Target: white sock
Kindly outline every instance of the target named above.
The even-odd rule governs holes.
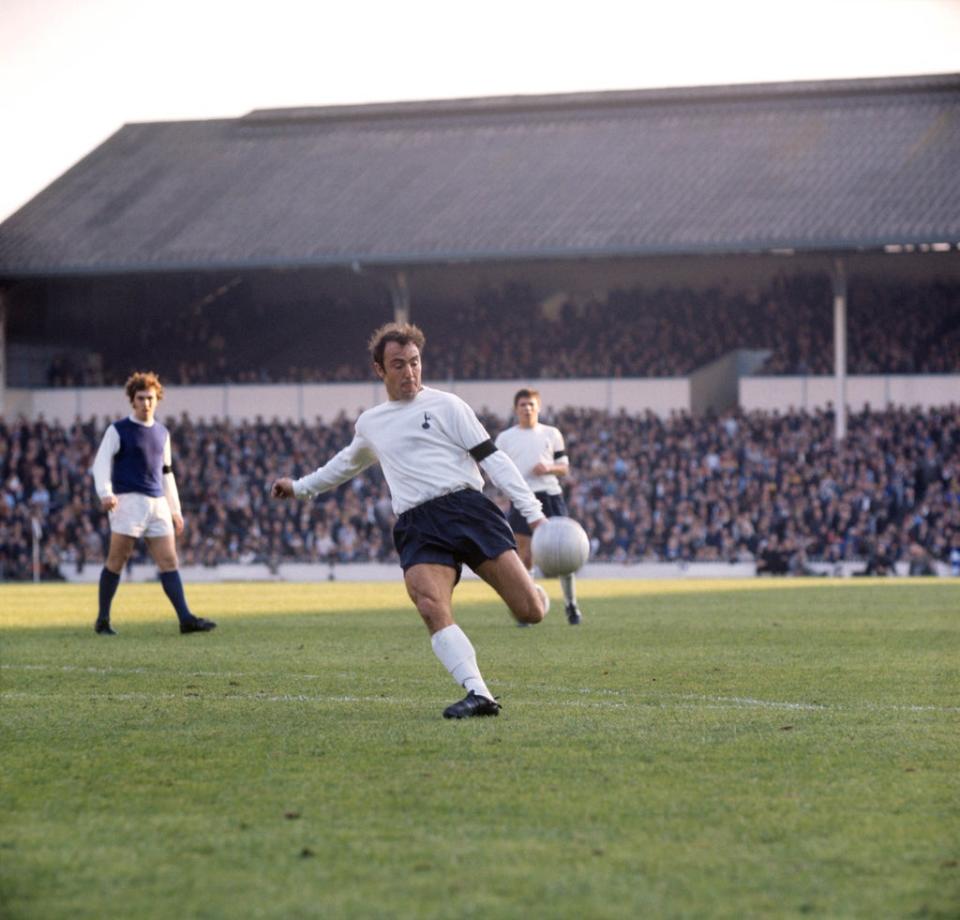
[[[560,582],[565,602],[567,606],[576,604],[575,576],[571,574],[559,577]]]
[[[467,691],[473,691],[477,695],[493,700],[493,696],[479,672],[474,647],[466,635],[458,625],[454,624],[431,635],[431,645],[436,655],[457,683],[464,687]]]

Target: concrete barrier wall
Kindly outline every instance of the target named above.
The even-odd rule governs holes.
[[[690,375],[690,410],[695,415],[702,416],[709,410],[719,414],[737,405],[739,394],[738,390],[740,378],[752,373],[764,363],[771,352],[766,350],[736,349],[716,360],[699,368]]]
[[[952,404],[960,404],[960,374],[954,375],[889,375],[849,376],[846,382],[846,403],[851,410],[860,411],[867,407],[882,409],[889,405],[915,407],[925,409]],[[830,403],[836,404],[836,380],[831,376],[770,377],[744,377],[740,379],[739,404],[746,411],[760,410],[784,412],[791,409],[823,409]]]
[[[342,412],[352,418],[361,410],[380,403],[386,396],[382,385],[377,380],[369,383],[184,386],[168,386],[157,416],[178,416],[186,411],[195,420],[229,419],[238,423],[257,419],[314,422],[318,417],[328,422]],[[491,411],[504,418],[510,417],[514,392],[525,385],[540,388],[545,407],[558,409],[569,406],[635,413],[649,410],[661,416],[690,408],[690,386],[688,378],[642,379],[586,379],[491,381],[428,381],[429,385],[457,393],[478,411]],[[125,402],[121,387],[64,389],[7,389],[4,415],[10,419],[20,415],[33,419],[41,415],[49,421],[70,424],[77,418],[114,418],[123,413]]]
[[[384,400],[384,390],[380,383],[189,386],[168,386],[159,417],[188,413],[194,419],[228,419],[238,423],[257,419],[313,423],[318,417],[328,422],[342,412],[349,417]],[[428,381],[431,385],[457,393],[478,411],[490,411],[506,419],[511,414],[513,393],[522,386],[537,386],[548,410],[573,406],[615,412],[641,413],[649,410],[664,418],[676,411],[693,411],[692,378],[595,378],[495,381]],[[91,417],[113,419],[124,412],[125,401],[120,387],[63,389],[6,389],[4,417],[40,417],[63,424]],[[902,375],[852,376],[847,379],[847,404],[856,412],[866,407],[882,408],[889,404],[925,408],[960,402],[960,374],[913,376]],[[836,386],[833,377],[740,377],[738,392],[739,404],[748,411],[822,408],[836,400]],[[697,398],[701,406],[710,403],[702,393]]]

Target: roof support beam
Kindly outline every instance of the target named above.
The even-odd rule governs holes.
[[[836,258],[833,262],[831,276],[833,291],[834,347],[835,383],[836,387],[835,410],[835,439],[839,442],[844,441],[846,434],[847,408],[846,391],[847,363],[847,280],[846,265],[843,258]]]
[[[398,270],[389,280],[389,287],[394,313],[394,321],[398,323],[406,323],[410,321],[410,299],[406,273]]]

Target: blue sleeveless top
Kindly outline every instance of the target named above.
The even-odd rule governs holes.
[[[163,497],[163,468],[164,448],[168,435],[167,429],[157,421],[149,428],[127,418],[114,423],[120,442],[120,448],[113,458],[112,481],[114,494],[138,493],[154,497]]]

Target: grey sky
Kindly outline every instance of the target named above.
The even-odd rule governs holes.
[[[4,219],[120,127],[127,122],[238,116],[254,108],[363,102],[954,72],[960,71],[960,0],[806,0],[802,3],[753,0],[648,2],[615,0],[569,3],[564,0],[489,0],[483,5],[419,0],[338,4],[304,0],[164,0],[2,0],[0,7],[0,115],[4,126],[0,175],[0,220]]]

